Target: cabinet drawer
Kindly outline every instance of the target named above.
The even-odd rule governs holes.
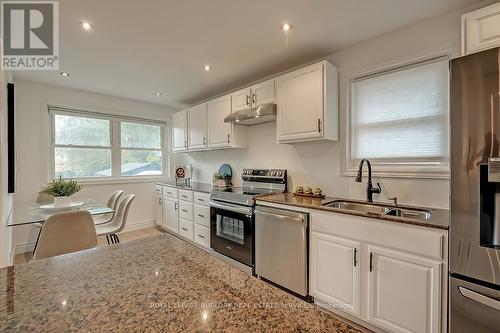
[[[155,190],[156,194],[161,195],[162,195],[162,186],[160,185],[155,185]]]
[[[187,202],[180,200],[179,203],[179,213],[180,217],[184,219],[192,222],[193,220],[193,205],[191,202]]]
[[[209,205],[209,194],[205,193],[195,192],[194,195],[194,200],[195,204],[202,205]]]
[[[196,224],[195,223],[194,228],[194,242],[204,247],[209,248],[210,246],[210,228],[206,227]]]
[[[164,186],[163,187],[162,192],[163,196],[164,196],[176,199],[178,198],[178,189],[170,187]]]
[[[181,217],[179,224],[179,234],[183,237],[189,240],[193,241],[193,223],[182,218]]]
[[[203,206],[196,204],[194,206],[194,221],[195,223],[209,227],[210,223],[210,208],[207,206]]]
[[[193,192],[188,190],[179,190],[179,199],[186,201],[192,202],[193,200]]]

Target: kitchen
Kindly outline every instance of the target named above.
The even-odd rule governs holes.
[[[455,155],[460,157],[465,148],[457,145],[463,125],[449,111],[454,109],[453,88],[474,92],[448,74],[449,63],[465,74],[474,65],[460,64],[459,56],[495,49],[500,43],[494,38],[498,5],[490,1],[464,1],[459,5],[414,4],[395,15],[385,13],[395,20],[387,30],[365,18],[364,37],[331,52],[317,53],[263,68],[249,64],[253,74],[230,80],[219,75],[226,64],[204,59],[197,74],[187,71],[186,76],[200,77],[188,98],[174,107],[175,88],[153,90],[160,94],[128,102],[119,98],[112,86],[93,91],[77,78],[84,73],[65,67],[69,78],[11,71],[16,89],[17,174],[15,195],[2,201],[13,200],[14,213],[18,204],[35,200],[33,196],[53,175],[48,158],[51,146],[46,144],[51,128],[46,119],[47,105],[55,111],[91,116],[94,111],[106,113],[121,121],[146,121],[159,126],[165,121],[165,146],[147,149],[162,154],[164,174],[128,180],[81,180],[84,188],[77,198],[92,198],[104,203],[108,195],[119,188],[136,195],[124,233],[151,228],[162,234],[158,237],[105,246],[59,257],[11,266],[0,274],[1,285],[16,286],[15,297],[5,288],[6,303],[0,307],[0,323],[7,331],[60,329],[62,321],[72,330],[178,330],[302,330],[400,332],[469,332],[454,298],[477,303],[478,294],[489,300],[470,312],[483,332],[495,332],[497,324],[498,281],[493,278],[485,290],[475,291],[474,281],[489,281],[500,269],[495,262],[495,239],[481,232],[481,246],[471,248],[477,241],[467,243],[479,262],[490,255],[491,267],[477,276],[460,255],[453,262],[451,237],[454,205],[475,206],[473,186],[468,197],[457,198],[461,184],[449,180]],[[50,291],[32,279],[58,268],[66,279],[86,278],[75,282],[75,292],[65,286],[57,295],[65,305],[54,310],[52,323],[30,322],[20,307],[40,290],[40,302],[50,302]],[[282,57],[291,56],[304,35],[310,13],[322,12],[317,8],[304,9],[298,1],[276,25],[274,42]],[[36,234],[31,227],[5,225],[6,247],[13,249],[7,257],[34,250]],[[103,317],[95,323],[74,318],[87,308],[93,297],[99,300],[95,311],[109,314],[117,324]],[[118,303],[126,313],[143,311],[145,319],[132,315],[133,324],[110,313],[108,308]],[[449,273],[468,277],[459,294],[450,292]],[[114,293],[105,287],[106,272],[128,286]],[[260,323],[241,313],[248,302],[258,309],[254,314]],[[97,38],[105,26],[96,23],[88,38]],[[78,9],[61,2],[61,9],[79,15]],[[96,266],[95,279],[81,269]],[[274,302],[293,302],[293,309],[277,306]],[[84,296],[85,282],[95,289]],[[75,28],[70,32],[74,38],[83,32]],[[482,42],[477,31],[490,34]],[[301,8],[307,14],[302,21],[298,17]],[[54,81],[66,79],[67,88]],[[179,271],[172,270],[171,263],[179,264]],[[373,36],[365,31],[378,27]],[[224,301],[233,305],[218,309]],[[283,10],[283,3],[270,12]],[[128,89],[131,97],[140,92]],[[205,273],[208,285],[199,278]],[[96,291],[109,297],[106,302]],[[112,146],[111,154],[121,154]],[[164,285],[169,279],[177,285]]]

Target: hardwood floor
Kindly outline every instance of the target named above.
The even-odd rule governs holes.
[[[158,227],[152,227],[154,228],[149,228],[132,231],[118,234],[121,243],[125,242],[149,237],[159,235],[165,233]],[[14,255],[14,265],[22,264],[28,262],[32,256],[32,252],[25,252],[27,253],[22,253]],[[98,237],[98,247],[103,246],[107,246],[107,242],[105,237]]]

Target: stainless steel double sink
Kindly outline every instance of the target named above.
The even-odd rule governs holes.
[[[432,216],[431,212],[426,210],[413,208],[407,208],[395,206],[388,206],[380,204],[368,203],[364,203],[352,201],[344,200],[334,200],[336,201],[327,202],[322,205],[328,207],[330,207],[342,210],[352,211],[364,213],[373,215],[386,216],[392,216],[412,219],[421,220],[430,220]]]

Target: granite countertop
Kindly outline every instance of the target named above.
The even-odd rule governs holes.
[[[156,184],[179,188],[180,189],[190,190],[198,192],[209,193],[211,192],[212,188],[213,188],[211,184],[205,183],[192,182],[191,181],[190,186],[184,185],[176,185],[176,181],[174,180],[164,180],[156,182]]]
[[[297,196],[295,196],[291,193],[284,193],[265,196],[257,198],[257,204],[260,202],[266,202],[294,206],[303,208],[319,210],[353,215],[371,218],[389,222],[402,223],[415,225],[439,229],[448,230],[449,224],[449,210],[405,205],[398,205],[399,208],[422,209],[430,211],[432,215],[429,220],[421,220],[394,216],[382,215],[376,215],[364,212],[346,210],[323,206],[322,203],[329,202],[336,200],[345,200],[363,203],[367,203],[365,201],[355,200],[343,198],[327,197],[323,199]],[[387,206],[391,206],[390,204],[384,203],[378,203]]]
[[[304,302],[217,259],[200,249],[171,235],[166,234],[159,236],[79,252],[0,269],[0,332],[172,332],[183,331],[193,332],[216,331],[245,332],[262,331],[286,332],[297,331],[327,332],[361,332],[311,304]]]

